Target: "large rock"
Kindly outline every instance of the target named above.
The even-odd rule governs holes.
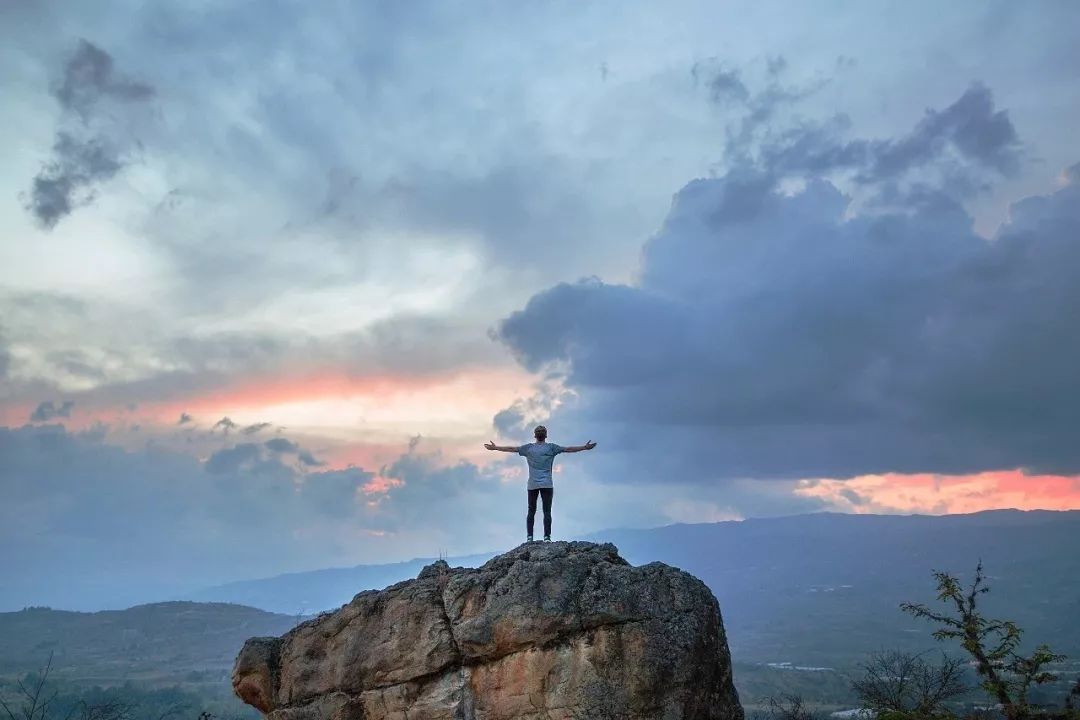
[[[280,638],[252,638],[237,657],[232,683],[238,696],[274,720],[497,720],[507,718],[558,720],[573,718],[636,719],[670,718],[742,720],[743,714],[732,681],[730,657],[717,603],[709,588],[691,575],[660,563],[631,567],[611,544],[559,543],[523,545],[475,569],[451,568],[442,560],[425,568],[417,578],[382,590],[362,592],[340,609],[302,624]]]

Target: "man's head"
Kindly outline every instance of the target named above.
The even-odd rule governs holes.
[[[543,425],[538,425],[534,431],[534,436],[538,442],[545,442],[547,435],[547,428]]]

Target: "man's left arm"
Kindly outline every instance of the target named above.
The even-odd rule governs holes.
[[[596,443],[590,440],[586,444],[579,446],[571,446],[563,447],[562,452],[569,453],[574,453],[589,450],[591,450],[596,447]]]

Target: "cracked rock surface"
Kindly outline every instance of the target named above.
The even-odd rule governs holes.
[[[442,560],[426,567],[417,578],[381,590],[362,592],[340,609],[305,622],[280,638],[252,638],[243,646],[233,670],[233,687],[240,698],[274,720],[468,720],[661,719],[742,720],[743,714],[732,682],[731,663],[717,602],[709,589],[695,577],[659,562],[632,568],[609,543],[558,542],[522,545],[476,569],[450,567]]]

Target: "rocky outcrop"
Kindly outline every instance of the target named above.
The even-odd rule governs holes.
[[[252,638],[240,652],[232,675],[236,695],[274,720],[467,720],[604,718],[608,719],[669,718],[742,720],[743,713],[733,686],[729,653],[716,599],[703,583],[687,573],[659,563],[632,568],[611,544],[559,543],[525,544],[475,569],[451,568],[442,560],[425,568],[417,578],[379,591],[361,592],[346,606],[301,624],[281,638]]]

